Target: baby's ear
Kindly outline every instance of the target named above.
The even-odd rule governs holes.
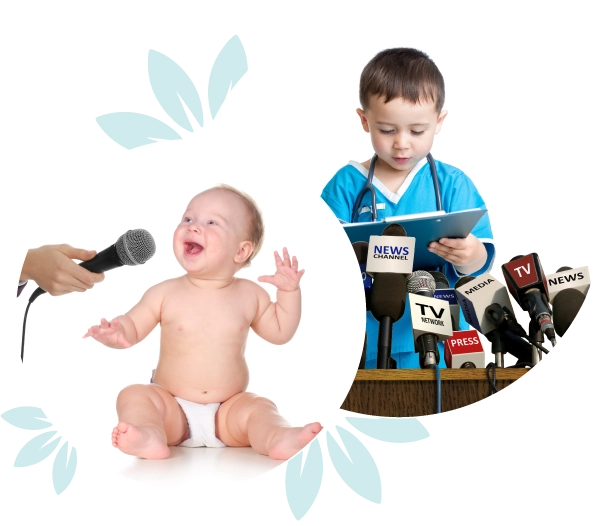
[[[240,243],[238,251],[234,258],[235,263],[240,264],[245,264],[245,263],[253,252],[253,245],[251,241],[244,241]]]
[[[447,116],[447,110],[444,110],[439,114],[437,124],[435,131],[435,134],[438,134],[440,132],[441,128],[446,116]]]

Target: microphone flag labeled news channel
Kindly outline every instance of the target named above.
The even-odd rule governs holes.
[[[525,256],[517,256],[507,263],[502,265],[502,270],[509,290],[522,309],[528,312],[531,319],[530,330],[530,337],[538,343],[542,343],[542,335],[546,336],[554,346],[556,342],[551,310],[549,306],[548,293],[548,285],[537,253],[532,253]]]
[[[434,298],[435,284],[434,278],[427,271],[417,271],[412,273],[407,283],[407,301],[409,301],[415,350],[419,355],[420,368],[432,368],[440,362],[438,343],[445,340],[453,334],[452,328],[450,307],[447,301]]]
[[[549,300],[553,307],[553,319],[556,333],[561,337],[563,336],[578,313],[584,301],[590,286],[590,276],[588,267],[581,267],[574,269],[567,267],[562,267],[554,274],[547,276],[549,288]]]
[[[460,329],[459,325],[460,317],[460,307],[458,303],[454,289],[449,286],[449,282],[447,278],[443,273],[436,271],[428,271],[435,280],[436,286],[434,293],[435,298],[444,300],[448,302],[450,306],[450,310],[452,318],[452,327],[453,331],[459,331]]]
[[[91,272],[98,273],[102,273],[124,265],[132,266],[142,264],[149,260],[154,254],[156,250],[156,245],[150,233],[143,229],[137,229],[135,230],[129,230],[118,238],[116,243],[98,253],[95,257],[90,260],[79,263],[79,265]],[[40,295],[47,292],[39,287],[34,292],[28,301],[31,303]]]
[[[415,243],[415,239],[407,237],[406,230],[399,224],[390,224],[384,230],[381,236],[370,236],[366,270],[373,278],[370,296],[370,309],[373,315],[379,322],[377,369],[386,369],[390,368],[393,323],[397,321],[403,316],[405,309],[407,276],[412,273]]]
[[[461,307],[465,320],[492,343],[492,352],[495,356],[495,362],[498,367],[504,367],[504,353],[509,352],[522,361],[530,362],[531,347],[520,339],[527,336],[525,330],[517,323],[506,287],[490,274],[486,273],[479,277],[465,276],[459,279],[455,286],[457,300]],[[508,338],[507,331],[513,333],[514,338]]]

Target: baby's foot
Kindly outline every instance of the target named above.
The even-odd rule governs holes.
[[[112,444],[126,454],[132,455],[147,459],[164,459],[169,457],[170,451],[166,443],[166,439],[160,431],[156,427],[150,426],[142,426],[138,427],[121,421],[113,430],[112,435]]]
[[[278,459],[283,460],[288,459],[307,445],[323,429],[319,422],[314,422],[303,427],[285,428],[280,428],[271,439],[268,450],[268,456],[273,459]]]

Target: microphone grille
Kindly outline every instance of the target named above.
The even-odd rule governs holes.
[[[436,285],[436,289],[445,289],[450,288],[449,282],[446,276],[442,272],[436,271],[429,271],[429,274],[434,278]]]
[[[424,293],[432,295],[435,291],[436,285],[434,278],[429,272],[423,271],[416,271],[411,274],[407,284],[407,292],[415,294],[424,294]]]
[[[117,254],[119,259],[123,265],[130,265],[130,266],[142,264],[149,260],[155,254],[156,246],[153,238],[149,232],[143,229],[130,230],[120,236],[115,245]]]
[[[407,233],[403,226],[397,223],[391,223],[383,230],[382,235],[385,236],[401,236],[406,237]]]
[[[456,289],[463,285],[472,281],[476,278],[475,277],[466,275],[460,278],[455,284],[454,288]]]
[[[561,267],[555,272],[558,273],[565,271],[572,270],[572,267],[566,266],[562,266],[564,267]]]

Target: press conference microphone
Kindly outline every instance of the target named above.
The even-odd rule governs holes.
[[[154,255],[156,248],[155,243],[150,233],[143,229],[138,229],[134,230],[130,230],[118,238],[115,244],[98,253],[95,257],[90,260],[79,263],[79,265],[91,272],[100,273],[125,265],[132,266],[142,264],[149,260]],[[27,302],[32,303],[38,297],[47,292],[39,287],[33,293]]]
[[[366,310],[370,310],[369,304],[372,282],[372,278],[366,271],[369,243],[360,241],[358,242],[352,243],[352,247],[356,256],[360,268],[365,296]]]
[[[434,294],[435,298],[444,300],[448,302],[450,307],[452,327],[453,331],[459,331],[460,309],[454,289],[450,287],[448,279],[442,272],[436,271],[429,271],[429,274],[435,279],[436,287]]]
[[[556,342],[551,310],[549,306],[548,293],[548,285],[537,253],[533,253],[525,256],[517,256],[508,263],[502,265],[502,270],[509,290],[522,309],[528,312],[531,318],[530,335],[537,343],[542,343],[542,334],[546,335],[554,347]],[[531,333],[536,333],[535,337]]]
[[[419,361],[421,368],[432,368],[439,364],[440,358],[437,343],[445,340],[452,335],[451,315],[447,301],[434,298],[433,294],[436,286],[435,281],[431,274],[425,271],[415,271],[407,281],[407,290],[409,298],[415,349],[419,354]]]
[[[520,339],[527,338],[526,332],[517,322],[514,314],[506,287],[490,274],[486,273],[476,278],[472,276],[465,276],[459,279],[455,286],[456,295],[466,321],[489,340],[492,344],[492,350],[497,367],[504,367],[504,353],[508,352],[516,357],[521,361],[535,363],[531,355],[533,355],[531,347]],[[509,340],[509,332],[514,336]]]
[[[374,278],[370,294],[370,309],[373,315],[379,322],[377,369],[390,369],[390,358],[392,343],[392,325],[401,318],[405,310],[407,275],[411,272],[413,253],[413,238],[407,238],[405,229],[401,225],[391,224],[384,229],[381,236],[370,236],[367,264],[367,272],[373,272]]]
[[[548,287],[548,300],[553,305],[554,299],[559,292],[569,289],[579,290],[585,297],[590,287],[590,276],[588,267],[581,267],[574,269],[566,266],[558,269],[556,273],[546,276]]]
[[[373,315],[380,323],[378,341],[377,369],[388,369],[392,343],[392,325],[402,317],[405,310],[406,298],[406,287],[407,279],[405,275],[393,273],[378,273],[375,277],[370,296],[370,309]]]
[[[447,368],[485,368],[485,353],[482,345],[479,339],[479,333],[474,329],[462,331],[454,331],[452,336],[445,340],[444,345],[444,357]]]
[[[553,303],[555,331],[561,338],[567,330],[578,313],[585,299],[585,295],[577,289],[571,288],[562,290],[556,294]]]

